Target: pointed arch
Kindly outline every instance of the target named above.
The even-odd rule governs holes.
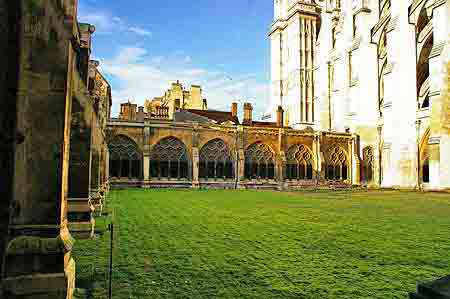
[[[162,139],[152,147],[150,154],[150,175],[152,178],[165,179],[190,179],[190,161],[187,149],[185,145],[182,141],[175,137],[170,136]]]
[[[430,155],[428,142],[429,142],[430,135],[431,131],[428,127],[421,140],[419,145],[420,153],[419,158],[420,156],[420,168],[419,173],[420,181],[423,183],[429,183],[430,181]]]
[[[268,145],[263,143],[258,142],[252,144],[248,147],[245,152],[245,177],[249,179],[275,179],[275,155],[272,149]]]
[[[228,145],[220,138],[216,138],[208,142],[201,148],[199,158],[199,177],[207,179],[230,179],[234,178],[233,158],[229,149]]]
[[[350,168],[348,155],[345,150],[338,146],[332,148],[326,153],[325,158],[325,175],[328,180],[339,181],[344,181],[348,180],[349,176],[349,168]]]
[[[300,144],[291,145],[286,153],[286,178],[292,180],[302,180],[306,179],[309,180],[313,179],[313,156],[312,152],[306,145]]]
[[[142,170],[142,162],[143,156],[139,149],[138,145],[129,137],[125,135],[115,135],[108,143],[110,162],[110,177],[116,178],[120,178],[141,179],[143,175]]]
[[[361,175],[362,173],[362,181],[366,183],[372,183],[374,179],[374,148],[371,146],[366,146],[363,150],[362,170]]]

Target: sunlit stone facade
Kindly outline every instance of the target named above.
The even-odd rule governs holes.
[[[349,132],[358,136],[359,142],[358,156],[360,164],[362,184],[385,187],[437,189],[450,188],[450,123],[448,85],[450,53],[450,0],[418,0],[392,1],[388,0],[312,1],[274,0],[275,19],[270,29],[272,86],[270,104],[265,118],[274,120],[279,104],[285,109],[285,125],[300,129],[309,126],[316,130],[328,130],[334,132]]]

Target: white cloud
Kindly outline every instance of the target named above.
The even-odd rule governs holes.
[[[144,28],[134,25],[129,24],[121,18],[117,16],[112,15],[105,11],[87,9],[81,5],[78,14],[78,18],[80,22],[88,23],[94,25],[96,28],[96,34],[106,34],[129,33],[134,34],[139,36],[151,38],[152,36],[152,32]]]
[[[261,116],[268,96],[268,85],[257,82],[253,75],[246,75],[238,76],[234,79],[217,70],[207,70],[197,67],[190,66],[182,57],[168,56],[170,57],[151,56],[146,49],[139,47],[126,47],[121,49],[117,55],[111,59],[101,60],[100,68],[105,74],[114,79],[113,89],[113,116],[118,113],[120,103],[129,100],[139,105],[143,105],[146,99],[151,99],[157,96],[162,96],[172,82],[178,80],[187,88],[192,84],[202,85],[203,96],[208,99],[209,109],[215,109],[229,111],[233,101],[239,101],[242,107],[243,102],[251,102],[255,108],[254,115],[255,119]]]
[[[129,31],[134,33],[138,35],[149,37],[152,37],[152,33],[149,31],[139,27],[131,26],[133,27],[129,27]]]

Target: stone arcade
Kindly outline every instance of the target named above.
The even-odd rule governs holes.
[[[3,105],[0,110],[1,140],[0,161],[2,168],[0,212],[0,267],[2,271],[0,298],[72,298],[75,285],[75,262],[71,256],[71,250],[74,243],[73,235],[77,237],[90,236],[93,230],[92,211],[101,208],[105,193],[108,189],[108,148],[106,144],[105,128],[111,103],[110,88],[97,69],[98,63],[90,60],[91,36],[95,30],[92,25],[77,23],[77,5],[75,0],[19,0],[15,1],[0,1],[0,57],[3,70],[0,75],[0,91]]]

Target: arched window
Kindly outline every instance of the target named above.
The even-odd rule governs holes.
[[[296,180],[313,179],[313,165],[312,154],[310,150],[304,145],[300,145],[296,144],[298,145],[293,145],[288,149],[286,157],[287,161],[286,170],[286,175],[287,179]]]
[[[389,0],[380,0],[379,3],[379,11],[380,17],[390,13],[391,1]]]
[[[374,157],[374,151],[372,147],[368,146],[363,149],[363,159],[362,168],[363,182],[367,183],[371,183],[373,181],[373,177]]]
[[[199,174],[200,178],[211,179],[229,179],[234,177],[233,170],[233,161],[228,147],[223,140],[219,139],[215,139],[210,141],[205,145],[202,148],[200,152],[199,163]]]
[[[137,144],[131,139],[127,137],[122,135],[118,135],[111,140],[108,145],[110,153],[110,176],[118,178],[125,178],[142,179],[142,155],[138,148]]]
[[[425,5],[424,5],[419,15],[416,26],[416,32],[418,36],[428,24],[431,20],[431,19],[428,15],[425,8]]]
[[[189,178],[189,163],[188,154],[184,143],[178,139],[173,137],[168,137],[161,140],[155,145],[153,147],[150,154],[150,175],[152,178],[177,179],[185,179]]]
[[[422,166],[422,182],[425,183],[429,183],[430,181],[430,175],[429,164],[429,160],[428,158],[424,160]]]
[[[418,57],[417,68],[417,75],[416,73],[417,81],[417,91],[419,102],[419,108],[425,108],[429,107],[429,100],[428,95],[429,89],[429,85],[428,81],[430,73],[429,64],[429,58],[431,51],[433,47],[433,35],[431,34],[425,42]]]
[[[379,81],[379,101],[378,105],[379,111],[379,116],[381,117],[383,116],[385,99],[385,71],[387,64],[388,63],[385,63],[382,68],[380,72]]]
[[[261,143],[255,143],[249,146],[245,152],[245,177],[249,179],[274,179],[275,175],[275,162],[274,155],[272,151],[268,145]]]
[[[326,178],[329,180],[335,180],[340,181],[347,180],[349,175],[348,172],[348,161],[344,150],[339,147],[336,147],[328,152],[326,158],[326,163],[325,167],[326,173]]]

